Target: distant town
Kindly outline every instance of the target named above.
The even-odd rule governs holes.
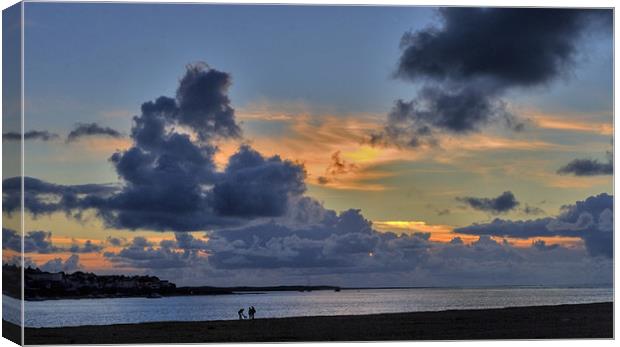
[[[162,280],[155,276],[98,275],[79,271],[70,274],[62,272],[53,273],[43,271],[39,269],[29,267],[24,270],[24,299],[29,301],[59,299],[94,298],[136,297],[159,298],[165,296],[210,295],[223,295],[244,292],[279,291],[300,291],[329,290],[340,291],[340,287],[328,286],[282,286],[260,287],[213,287],[209,286],[193,287],[178,287],[173,283],[166,280]],[[3,294],[17,298],[21,298],[21,266],[4,264],[3,269]]]
[[[154,276],[132,276],[116,275],[100,276],[95,274],[78,271],[70,274],[62,272],[52,273],[29,267],[24,270],[24,293],[25,299],[30,300],[57,298],[110,297],[137,296],[152,296],[173,294],[176,288],[175,284]],[[3,265],[3,284],[10,289],[5,289],[5,294],[16,297],[21,296],[19,287],[21,268],[14,265]],[[17,283],[17,287],[13,285],[6,286],[10,283]]]

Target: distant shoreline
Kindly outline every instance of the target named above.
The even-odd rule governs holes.
[[[300,292],[325,291],[340,291],[341,287],[331,286],[276,286],[254,287],[245,286],[233,287],[212,287],[204,286],[202,287],[182,287],[170,289],[166,292],[162,292],[159,297],[197,296],[212,295],[258,294],[269,292],[295,291]],[[50,300],[70,300],[93,299],[124,298],[148,298],[155,293],[160,294],[155,291],[150,292],[138,293],[118,293],[114,294],[104,293],[94,293],[86,295],[61,295],[39,296],[26,296],[23,300],[32,302]],[[6,291],[2,294],[18,300],[21,299],[10,292]]]
[[[535,285],[509,285],[487,286],[452,286],[440,287],[418,286],[407,287],[403,286],[395,287],[342,287],[326,285],[308,286],[286,285],[282,286],[272,286],[254,287],[250,286],[228,287],[212,287],[208,286],[194,287],[181,287],[174,289],[172,293],[163,293],[161,297],[197,296],[214,295],[242,295],[246,294],[251,295],[262,294],[272,292],[292,291],[297,292],[328,291],[375,290],[396,290],[419,289],[496,289],[516,288],[529,289],[554,288],[574,288],[578,289],[589,288],[613,288],[613,286],[602,285],[600,286],[557,286]],[[130,294],[122,293],[120,294],[101,294],[79,295],[26,297],[25,301],[33,302],[51,300],[77,300],[100,299],[129,298],[149,298],[149,293]],[[21,299],[5,291],[2,294],[18,300]]]
[[[613,338],[613,302],[549,306],[516,307],[499,309],[461,310],[363,315],[277,318],[268,318],[251,321],[158,322],[150,323],[87,326],[59,328],[25,328],[26,344],[71,344],[166,343],[247,342],[324,341],[430,340],[513,339]],[[8,334],[20,330],[16,325],[3,321],[3,330]]]

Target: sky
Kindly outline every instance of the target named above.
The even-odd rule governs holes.
[[[25,250],[28,264],[47,270],[156,275],[182,285],[332,284],[345,286],[546,285],[607,285],[612,283],[613,251],[613,64],[612,15],[608,10],[550,9],[316,6],[26,3],[24,9],[24,88]],[[15,164],[3,171],[3,261],[12,262],[19,248],[19,172]],[[21,133],[5,121],[3,140],[5,161],[18,158]]]

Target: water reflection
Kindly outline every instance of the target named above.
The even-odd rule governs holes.
[[[25,325],[31,327],[46,327],[132,323],[154,321],[186,321],[238,319],[238,308],[253,306],[257,309],[256,318],[275,317],[364,314],[396,312],[433,311],[452,309],[492,308],[515,306],[544,305],[613,301],[613,288],[504,288],[486,289],[402,289],[356,290],[300,292],[278,292],[236,295],[169,297],[155,300],[144,298],[61,300],[26,302]],[[11,305],[18,307],[19,301],[4,296],[3,309],[10,309]]]

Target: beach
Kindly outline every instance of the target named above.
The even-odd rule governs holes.
[[[613,302],[602,303],[547,306],[518,307],[499,309],[463,310],[363,315],[278,318],[266,318],[241,321],[165,322],[57,328],[26,328],[25,333],[26,344],[72,344],[166,343],[243,342],[328,341],[428,340],[499,339],[550,339],[573,338],[613,338]]]

